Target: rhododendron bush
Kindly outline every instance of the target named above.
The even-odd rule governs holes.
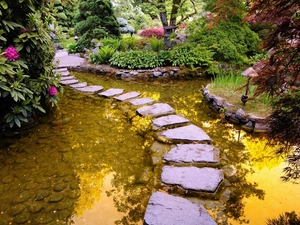
[[[49,24],[55,24],[54,18],[50,12],[50,4],[43,0],[36,0],[30,1],[18,0],[10,1],[0,1],[0,124],[1,128],[5,122],[9,127],[20,126],[24,123],[28,122],[29,117],[33,117],[38,112],[45,112],[46,102],[53,106],[58,102],[58,92],[62,92],[62,88],[59,84],[59,76],[55,76],[52,71],[53,67],[53,61],[55,52],[53,43],[49,34]]]

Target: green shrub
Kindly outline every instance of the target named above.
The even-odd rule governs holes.
[[[104,46],[99,49],[98,53],[92,53],[89,55],[90,59],[93,64],[108,64],[110,59],[111,59],[115,51],[115,49],[107,46]]]
[[[122,40],[121,39],[113,38],[103,38],[98,41],[104,46],[109,47],[114,49],[119,50],[122,44]]]
[[[191,33],[189,37],[189,41],[200,43],[201,45],[214,52],[214,58],[216,61],[223,62],[231,63],[239,65],[247,64],[250,62],[248,58],[258,52],[258,48],[260,44],[260,40],[257,34],[250,29],[248,23],[244,23],[226,22],[228,23],[221,22],[210,29],[209,30],[207,26],[203,26],[200,30],[199,26],[195,26],[191,31]]]
[[[77,53],[78,49],[77,51],[77,43],[72,43],[68,45],[67,48],[68,53],[74,54]]]
[[[59,76],[55,76],[52,71],[53,67],[52,63],[55,55],[54,45],[51,39],[49,25],[55,23],[48,7],[44,1],[2,1],[0,5],[1,12],[0,17],[0,107],[0,120],[5,120],[9,127],[21,126],[23,122],[27,122],[29,116],[38,111],[45,112],[44,106],[47,101],[53,106],[57,103],[58,99],[57,92],[62,92],[62,88],[59,83]]]
[[[148,41],[150,49],[154,51],[158,52],[164,48],[164,41],[163,39],[159,39],[155,37],[150,37],[152,38],[148,38]]]
[[[110,61],[110,65],[113,66],[120,68],[133,69],[144,69],[153,68],[164,65],[164,59],[160,58],[158,53],[147,51],[128,51],[126,52],[116,52],[113,56]]]
[[[169,59],[173,66],[186,66],[193,70],[199,68],[212,70],[212,67],[214,67],[213,57],[213,53],[206,48],[199,45],[191,44],[186,44],[182,45],[176,46],[171,50],[170,54],[170,58]]]

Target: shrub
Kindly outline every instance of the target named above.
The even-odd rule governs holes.
[[[162,38],[164,37],[164,33],[163,29],[159,28],[148,28],[150,29],[146,29],[142,31],[139,35],[143,37],[149,37],[147,38],[153,37]]]
[[[107,46],[104,46],[99,49],[98,53],[92,53],[89,55],[90,59],[93,64],[108,64],[115,51],[115,49],[111,47]]]
[[[164,48],[164,40],[153,36],[154,37],[148,38],[148,40],[149,46],[151,50],[158,52]]]
[[[242,24],[234,22],[228,22],[226,23],[222,22],[209,29],[208,30],[207,26],[203,26],[203,28],[199,29],[199,26],[195,26],[190,35],[189,38],[190,41],[201,43],[201,45],[206,47],[215,53],[214,58],[216,61],[233,63],[234,64],[241,65],[249,63],[248,57],[253,55],[258,52],[258,48],[260,43],[260,39],[256,33],[250,30],[249,25],[245,23]]]
[[[146,51],[129,51],[125,52],[116,52],[113,56],[110,61],[110,66],[115,66],[119,68],[136,69],[144,69],[153,68],[164,65],[164,59],[160,58],[158,54],[154,52]]]
[[[205,47],[199,46],[201,45],[189,44],[183,44],[185,45],[180,45],[173,48],[170,53],[170,58],[169,58],[173,66],[186,66],[193,70],[197,67],[201,67],[203,69],[208,69],[212,70],[215,65],[213,61],[213,53]]]
[[[55,53],[53,44],[50,33],[49,24],[54,24],[53,18],[45,1],[3,1],[0,5],[1,12],[0,17],[0,75],[0,120],[5,120],[9,127],[21,126],[23,122],[27,122],[29,116],[38,111],[45,112],[43,107],[45,102],[49,102],[53,106],[57,103],[58,99],[57,92],[62,92],[62,88],[59,84],[59,76],[55,76],[52,71],[53,66],[52,64]]]
[[[122,44],[122,40],[114,38],[103,38],[98,41],[104,46],[106,46],[114,49],[119,50]]]

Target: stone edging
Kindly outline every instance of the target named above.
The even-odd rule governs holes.
[[[255,116],[247,114],[246,113],[243,109],[239,108],[235,111],[233,111],[233,107],[235,106],[225,101],[225,99],[214,95],[210,93],[210,91],[206,88],[209,86],[205,86],[207,87],[201,89],[203,95],[205,99],[214,110],[220,113],[223,113],[226,119],[232,123],[240,126],[247,131],[252,132],[266,132],[268,129],[266,118],[260,117]]]
[[[86,72],[93,73],[101,75],[112,76],[122,80],[139,80],[162,79],[186,79],[190,77],[195,77],[191,73],[187,68],[173,67],[172,66],[166,67],[159,67],[152,69],[139,69],[135,70],[123,69],[119,69],[111,67],[107,65],[98,65],[86,64],[82,64],[78,66],[67,66],[68,70],[79,72]],[[60,67],[65,67],[64,65]]]

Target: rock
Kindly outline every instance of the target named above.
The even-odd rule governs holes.
[[[63,76],[65,77],[61,77],[60,80],[62,81],[75,79],[75,77],[73,76]]]
[[[154,74],[153,75],[154,77],[158,77],[162,75],[162,72],[156,71],[152,73]]]
[[[18,216],[13,219],[14,223],[19,224],[23,224],[29,221],[30,219],[30,214],[28,213],[24,213]]]
[[[235,116],[236,118],[240,120],[242,120],[246,115],[246,114],[243,109],[240,108],[236,111]]]
[[[160,192],[156,192],[151,195],[145,214],[144,221],[144,225],[218,225],[210,216],[204,207],[200,204],[195,204],[188,200],[180,197],[177,197]]]
[[[53,190],[57,192],[61,192],[63,190],[67,187],[67,184],[63,182],[60,182],[56,184],[53,188]]]
[[[9,216],[14,217],[20,214],[27,208],[26,205],[23,204],[21,205],[12,206],[7,213]]]
[[[65,196],[61,193],[53,193],[49,198],[49,202],[52,203],[61,201],[64,197]]]
[[[28,208],[31,213],[37,213],[41,211],[44,207],[44,203],[42,202],[34,202],[30,204]]]
[[[49,191],[44,190],[40,190],[36,195],[35,200],[38,201],[44,200],[46,198],[50,195]]]
[[[237,168],[235,166],[231,165],[227,165],[222,168],[225,176],[226,178],[232,181],[235,181],[237,178]]]
[[[78,80],[76,79],[73,79],[69,80],[61,81],[59,82],[63,85],[69,85],[78,83]]]
[[[108,97],[110,97],[121,94],[124,92],[124,89],[111,88],[107,90],[106,91],[98,93],[99,96]]]
[[[103,88],[102,86],[94,85],[90,85],[92,86],[88,86],[80,88],[74,88],[77,90],[81,92],[87,93],[91,93],[92,94],[100,91],[104,89]]]
[[[159,133],[158,137],[162,139],[166,139],[172,141],[187,141],[191,142],[198,141],[196,142],[207,141],[211,141],[211,138],[200,128],[194,125],[187,125],[187,126],[171,129],[164,131]]]
[[[189,121],[189,120],[183,117],[176,115],[167,115],[169,116],[165,116],[158,118],[154,119],[152,122],[154,127],[157,128],[161,128],[167,126],[181,124],[188,123]]]
[[[201,192],[210,192],[214,193],[217,189],[224,178],[222,171],[217,169],[206,167],[202,168],[192,167],[182,167],[164,166],[162,170],[161,181],[166,184],[173,185],[177,185],[186,190],[191,190]]]
[[[164,160],[171,162],[180,163],[218,163],[220,158],[219,156],[220,152],[219,149],[218,149],[211,145],[203,144],[179,144],[170,150],[170,152],[165,155],[164,156]]]
[[[132,105],[137,106],[148,104],[153,102],[156,101],[150,98],[136,98],[138,99],[134,99],[129,101]]]
[[[138,109],[137,108],[137,113],[142,116],[159,116],[164,115],[171,114],[175,112],[173,108],[169,105],[164,103],[157,103],[150,106],[145,106]]]
[[[224,102],[224,98],[218,97],[219,96],[214,96],[213,99],[217,106],[222,107],[222,106]]]
[[[134,98],[138,97],[140,95],[141,94],[137,92],[132,91],[134,92],[129,92],[113,98],[116,100],[119,101],[124,101]]]
[[[82,88],[87,86],[87,82],[82,82],[75,84],[71,84],[70,87],[75,88]]]

